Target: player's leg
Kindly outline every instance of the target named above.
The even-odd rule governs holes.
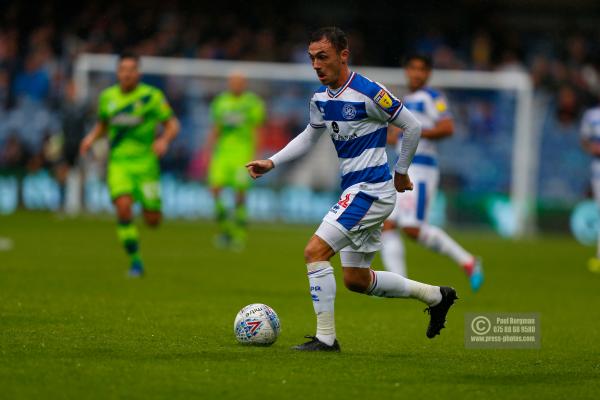
[[[345,286],[352,291],[373,296],[389,298],[411,298],[419,300],[426,304],[430,315],[430,319],[426,333],[427,338],[432,338],[439,334],[445,323],[447,312],[457,298],[455,291],[452,287],[431,285],[408,279],[398,274],[387,271],[375,271],[370,268],[375,252],[364,253],[347,248],[340,252],[340,256],[343,267]],[[369,239],[371,242],[378,241],[378,235],[374,232],[375,236]]]
[[[211,161],[209,169],[208,181],[214,201],[214,211],[215,219],[218,225],[219,233],[216,239],[216,246],[225,248],[229,247],[231,240],[230,223],[228,210],[225,203],[222,198],[222,190],[228,183],[226,166],[226,161],[223,155],[215,154]]]
[[[341,249],[340,256],[343,268],[345,286],[351,290],[357,292],[382,297],[397,297],[414,298],[426,303],[431,316],[427,330],[427,337],[432,338],[444,327],[446,314],[456,298],[456,291],[449,287],[434,286],[411,280],[393,272],[385,271],[375,271],[370,268],[376,251],[381,249],[381,225],[389,216],[396,205],[396,195],[374,199],[371,203],[367,212],[360,219],[359,229],[354,228],[349,231],[350,237],[354,239],[352,245]],[[356,209],[351,212],[352,216],[358,213]],[[365,229],[360,229],[361,224]]]
[[[355,193],[350,192],[342,194],[340,201],[331,208],[305,249],[305,259],[314,309],[317,316],[317,335],[310,341],[294,348],[298,350],[317,351],[339,351],[339,345],[336,339],[334,315],[334,303],[336,292],[335,280],[332,266],[329,261],[332,256],[339,251],[350,246],[359,246],[374,228],[380,232],[380,227],[383,221],[392,212],[395,202],[395,194],[388,196],[383,200],[362,192]],[[377,243],[378,250],[381,244]]]
[[[409,236],[416,239],[419,243],[432,250],[447,256],[454,260],[463,270],[469,279],[470,285],[474,293],[477,292],[484,282],[483,267],[481,260],[467,251],[443,230],[435,226],[426,223],[418,227],[408,227],[404,228],[404,232]]]
[[[351,205],[350,198],[353,194],[346,197],[342,196],[345,200],[339,202],[332,207],[315,233],[306,246],[304,253],[311,296],[317,321],[316,335],[308,342],[294,347],[294,349],[304,351],[339,351],[340,347],[336,339],[334,311],[334,305],[336,293],[336,286],[333,267],[330,262],[331,257],[341,249],[352,244],[347,228],[337,221],[339,217],[344,220],[347,226],[353,226],[369,211],[367,206],[363,211],[356,213],[357,207]],[[361,209],[362,196],[357,203]],[[347,219],[349,214],[354,221]]]
[[[136,198],[141,202],[143,210],[143,217],[146,224],[151,227],[155,228],[159,226],[162,220],[161,203],[160,186],[159,175],[157,174],[151,173],[140,179],[139,185],[136,191]]]
[[[330,260],[336,252],[328,242],[329,241],[338,246],[343,246],[349,242],[345,236],[324,221],[315,234],[311,237],[304,251],[304,256],[307,268],[310,291],[317,322],[316,333],[315,337],[308,337],[310,341],[294,347],[294,349],[304,351],[340,351],[336,338],[334,311],[334,305],[336,293],[336,285],[334,273]]]
[[[133,221],[133,211],[132,211],[134,200],[131,195],[122,195],[116,198],[115,198],[113,202],[116,210],[118,222],[117,227],[117,232],[119,240],[130,258],[130,266],[129,275],[135,277],[143,275],[143,265],[139,250],[139,235],[138,230]]]
[[[133,177],[134,183],[134,199],[140,202],[142,206],[144,222],[149,226],[154,228],[160,225],[162,218],[161,208],[162,208],[160,184],[160,169],[157,159],[150,158],[143,162],[139,162],[136,166],[136,173]]]
[[[223,186],[212,186],[210,190],[214,201],[214,210],[215,220],[217,223],[219,232],[215,240],[216,246],[222,248],[228,248],[231,242],[231,233],[228,209],[222,197]]]
[[[413,191],[409,196],[399,196],[408,200],[400,202],[399,222],[404,233],[410,238],[427,248],[450,258],[462,268],[469,278],[473,291],[477,291],[483,282],[483,275],[481,263],[477,258],[466,250],[443,230],[428,223],[428,216],[430,207],[436,196],[439,179],[439,170],[433,167],[416,165],[411,170],[414,186]]]
[[[162,221],[162,215],[161,211],[157,211],[145,209],[143,211],[143,217],[145,222],[149,227],[156,228],[159,226]]]
[[[133,194],[135,185],[131,172],[126,164],[110,162],[108,166],[107,177],[107,182],[116,212],[117,216],[117,234],[120,241],[126,252],[130,258],[130,275],[135,276],[140,276],[143,272],[143,266],[139,250],[139,236],[138,231],[133,221],[133,209],[134,199]]]
[[[344,276],[344,284],[350,290],[359,293],[367,294],[380,297],[399,298],[412,298],[417,299],[430,306],[434,306],[440,303],[442,299],[439,286],[434,286],[411,280],[389,271],[377,271],[369,269],[376,252],[365,253],[354,251],[351,249],[344,249],[340,253]]]
[[[381,239],[382,243],[381,256],[384,267],[387,271],[393,272],[403,276],[407,276],[404,244],[397,230],[398,228],[397,220],[399,219],[399,203],[404,195],[404,193],[397,195],[396,205],[391,215],[384,221],[383,226]]]
[[[594,199],[600,208],[600,163],[593,160],[592,165],[592,176],[591,181],[592,191]],[[597,250],[596,257],[593,257],[589,260],[588,265],[589,270],[593,272],[600,272],[600,235],[598,235],[597,244]]]
[[[239,164],[239,159],[234,162],[237,164],[231,167],[235,172],[232,183],[236,192],[235,205],[232,228],[232,244],[234,248],[240,250],[244,248],[247,236],[247,227],[248,223],[247,218],[246,197],[246,193],[250,186],[251,181],[247,172],[243,164]]]

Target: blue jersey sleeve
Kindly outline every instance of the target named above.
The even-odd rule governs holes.
[[[310,101],[309,109],[310,117],[310,125],[314,128],[319,129],[325,127],[325,124],[322,111],[319,108],[314,97]]]

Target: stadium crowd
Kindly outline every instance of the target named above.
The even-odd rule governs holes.
[[[307,33],[314,26],[328,21],[311,19],[306,6],[289,6],[285,12],[272,8],[243,5],[234,12],[225,12],[216,5],[191,6],[183,3],[153,3],[108,1],[104,2],[87,2],[66,12],[62,11],[58,3],[46,2],[37,6],[22,2],[8,2],[1,6],[0,22],[0,170],[25,172],[63,163],[75,163],[78,142],[84,132],[88,120],[93,119],[93,106],[76,103],[71,78],[74,60],[81,53],[117,53],[127,50],[146,55],[235,60],[308,62],[305,51]],[[564,132],[575,133],[582,110],[595,103],[600,92],[599,24],[592,14],[578,29],[571,29],[577,22],[573,14],[550,13],[550,22],[560,27],[549,33],[542,25],[534,29],[518,10],[502,19],[500,10],[473,9],[465,22],[454,14],[449,15],[450,21],[440,22],[440,11],[426,28],[415,29],[414,21],[400,28],[389,16],[379,24],[368,24],[374,13],[356,13],[356,7],[339,14],[340,26],[346,21],[351,40],[353,64],[397,66],[403,53],[414,51],[431,54],[436,69],[523,70],[529,72],[539,94],[550,111],[544,130],[550,129],[549,149],[561,142]],[[266,146],[275,148],[286,142],[296,129],[296,125],[276,125],[267,130]],[[167,161],[176,169],[185,169],[192,157],[182,145]],[[419,14],[421,10],[416,9],[407,13]]]

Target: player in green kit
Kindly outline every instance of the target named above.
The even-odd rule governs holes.
[[[132,206],[136,201],[141,203],[145,222],[150,226],[155,227],[161,222],[160,176],[159,159],[167,152],[169,144],[179,132],[179,123],[163,94],[159,89],[140,82],[139,59],[136,55],[126,54],[120,57],[117,70],[118,84],[105,89],[100,95],[98,103],[98,122],[83,140],[80,149],[82,155],[86,154],[96,140],[107,134],[110,146],[110,153],[107,166],[107,182],[118,219],[117,234],[131,260],[130,276],[137,277],[142,276],[144,271],[139,252],[139,242],[137,229],[133,222]],[[162,124],[162,134],[157,137],[157,127]]]
[[[213,121],[213,127],[208,136],[207,151],[212,154],[209,171],[208,181],[215,200],[215,213],[220,230],[217,243],[221,247],[243,248],[246,237],[247,213],[245,203],[245,194],[251,182],[246,171],[245,164],[253,159],[256,151],[257,133],[265,118],[265,109],[263,101],[255,94],[246,90],[247,86],[246,78],[238,73],[233,73],[229,78],[228,84],[229,90],[218,95],[211,104],[211,113]],[[221,197],[221,192],[224,187],[232,188],[236,192],[235,207],[231,216]]]

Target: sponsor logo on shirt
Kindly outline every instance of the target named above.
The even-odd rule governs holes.
[[[332,139],[339,141],[346,141],[354,139],[358,137],[358,134],[354,133],[353,133],[349,135],[342,135],[338,134],[339,130],[338,126],[337,125],[334,120],[332,124],[335,133],[331,135]],[[336,125],[334,127],[333,123],[334,124]]]
[[[338,126],[337,122],[333,121],[332,124],[332,128],[333,132],[337,134],[338,132],[339,134],[339,124]]]
[[[141,116],[132,115],[122,113],[124,114],[118,114],[111,119],[110,123],[114,125],[124,126],[128,127],[132,127],[140,124],[144,121]]]

